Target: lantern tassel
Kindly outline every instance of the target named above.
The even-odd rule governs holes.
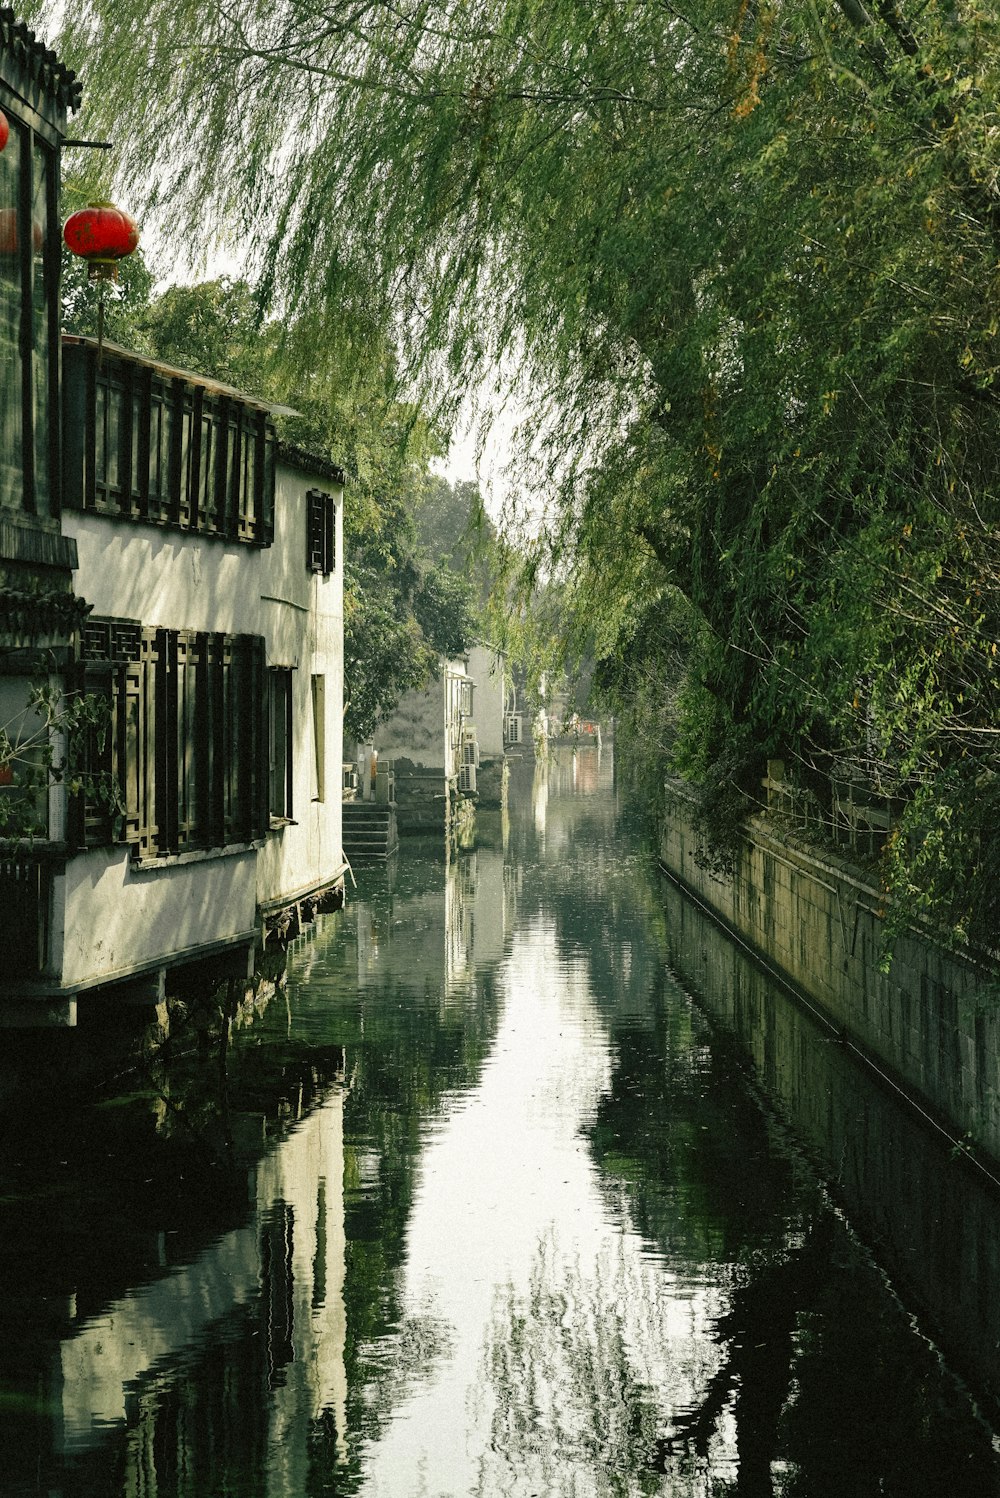
[[[102,368],[105,306],[104,301],[104,286],[103,281],[100,288],[98,307],[98,337],[97,360],[97,371],[100,372]]]

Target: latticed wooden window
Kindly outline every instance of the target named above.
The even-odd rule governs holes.
[[[58,514],[58,393],[58,292],[59,232],[56,199],[57,151],[37,116],[28,109],[19,120],[15,103],[3,93],[10,134],[0,158],[0,510],[13,509],[43,516]]]
[[[268,695],[265,689],[264,643],[261,637],[143,628],[135,620],[89,619],[84,629],[80,687],[107,699],[109,728],[96,730],[87,749],[89,774],[84,791],[75,799],[74,830],[77,843],[127,842],[144,858],[262,838],[268,826]],[[98,778],[111,779],[118,792],[110,799],[92,794]]]
[[[98,366],[96,346],[90,340],[65,339],[64,465],[65,503],[72,508],[160,524],[258,546],[269,546],[273,540],[276,436],[269,412],[243,399],[118,350],[106,349]]]

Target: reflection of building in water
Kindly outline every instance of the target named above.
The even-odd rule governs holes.
[[[602,765],[604,757],[599,743],[577,746],[556,743],[550,755],[550,789],[553,794],[594,794],[602,785]]]
[[[595,794],[599,788],[601,757],[601,747],[598,745],[583,747],[574,752],[575,785],[578,793]]]
[[[469,652],[469,671],[474,680],[476,700],[475,713],[479,760],[476,769],[476,790],[479,807],[500,808],[506,806],[508,778],[507,750],[513,747],[519,754],[522,735],[522,718],[513,708],[514,688],[505,658],[501,652],[488,645],[475,645]]]
[[[252,1222],[226,1233],[191,1262],[115,1301],[62,1343],[55,1368],[59,1419],[56,1446],[76,1457],[101,1444],[106,1435],[128,1425],[124,1494],[154,1498],[161,1478],[171,1492],[203,1492],[207,1471],[254,1468],[256,1494],[305,1493],[315,1422],[331,1436],[336,1455],[342,1456],[346,1421],[343,1089],[337,1088],[251,1171],[257,1210]],[[176,1488],[167,1473],[190,1472],[193,1483]]]
[[[540,839],[544,839],[549,789],[549,757],[537,761],[532,784],[532,802],[533,820],[536,833]]]
[[[603,750],[599,743],[575,746],[564,743],[553,745],[545,759],[536,762],[531,791],[533,818],[536,834],[544,839],[549,818],[551,801],[579,795],[590,796],[608,788],[613,774],[612,754]]]
[[[507,880],[502,849],[481,847],[440,864],[442,887],[411,896],[394,895],[388,908],[361,901],[355,906],[358,947],[358,979],[360,988],[382,987],[389,978],[408,988],[448,991],[503,957],[506,939],[513,925],[513,885]]]

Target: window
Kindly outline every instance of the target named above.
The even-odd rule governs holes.
[[[19,119],[7,107],[10,136],[0,156],[0,509],[16,509],[45,516],[59,512],[53,484],[58,424],[50,419],[56,404],[56,373],[58,365],[58,227],[55,208],[56,150]]]
[[[322,803],[325,799],[325,770],[326,752],[325,735],[326,717],[325,694],[325,677],[321,675],[312,675],[311,682],[315,786],[315,801]]]
[[[23,423],[21,320],[23,301],[21,257],[18,252],[23,233],[21,207],[22,153],[22,132],[16,120],[11,119],[8,143],[0,156],[0,508],[21,507],[23,491],[22,427]]]
[[[252,841],[266,831],[268,785],[264,769],[268,698],[264,688],[264,645],[260,637],[142,628],[136,621],[89,619],[84,629],[79,688],[107,697],[110,727],[85,746],[85,791],[76,798],[74,834],[78,843],[126,841],[145,857]],[[109,780],[117,787],[118,807],[98,801],[90,788]]]
[[[307,492],[307,567],[313,572],[327,576],[333,571],[336,565],[336,505],[333,495],[317,490]]]
[[[162,524],[253,545],[270,546],[273,536],[276,436],[267,411],[131,355],[105,349],[99,369],[95,343],[69,337],[64,345],[64,496],[67,507]]]
[[[25,661],[18,666],[9,661],[0,679],[0,735],[9,741],[10,759],[0,763],[0,838],[45,837],[49,836],[48,788],[49,784],[48,754],[55,745],[53,736],[45,732],[45,715],[30,705],[32,679]]]
[[[287,668],[271,668],[268,673],[269,683],[269,804],[271,818],[286,821],[292,818],[292,670]]]

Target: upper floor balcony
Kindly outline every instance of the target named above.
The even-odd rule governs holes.
[[[65,508],[175,528],[256,546],[268,546],[273,542],[276,442],[272,413],[276,408],[217,382],[107,344],[100,350],[95,339],[67,336],[63,339],[63,500]]]

